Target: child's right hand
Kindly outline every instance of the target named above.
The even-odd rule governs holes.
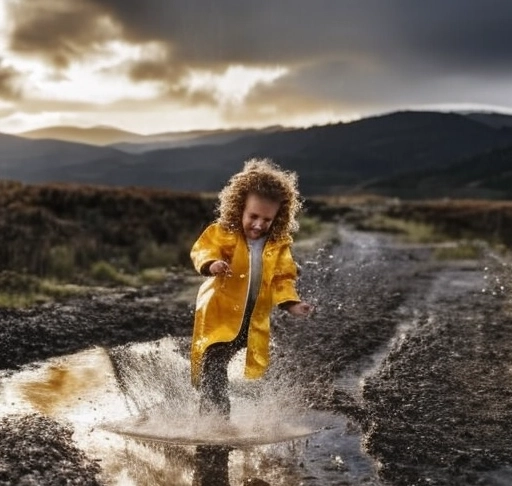
[[[215,276],[220,275],[229,276],[233,275],[230,267],[228,263],[222,260],[216,260],[210,265],[209,270],[211,275]]]

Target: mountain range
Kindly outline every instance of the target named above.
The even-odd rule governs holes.
[[[18,136],[0,134],[0,178],[35,183],[60,181],[91,184],[160,187],[179,191],[214,192],[220,189],[231,175],[243,166],[243,161],[253,157],[270,157],[286,169],[298,171],[301,192],[305,195],[325,195],[367,192],[406,198],[463,197],[512,199],[512,116],[495,113],[451,113],[412,111],[403,111],[362,119],[357,121],[296,129],[275,127],[258,130],[229,130],[141,135],[106,127],[79,129],[72,127],[55,127]]]

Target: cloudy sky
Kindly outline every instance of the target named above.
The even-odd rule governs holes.
[[[512,0],[501,0],[161,0],[0,0],[0,132],[14,133],[49,125],[111,125],[139,133],[272,125],[303,126],[348,120],[400,109],[483,109],[512,113]]]

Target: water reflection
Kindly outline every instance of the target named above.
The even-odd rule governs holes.
[[[243,387],[244,381],[234,379],[232,416],[229,430],[214,421],[198,416],[198,399],[196,391],[190,385],[188,363],[171,339],[118,348],[114,353],[98,348],[48,361],[3,378],[0,390],[0,414],[39,412],[73,425],[73,439],[90,459],[99,461],[102,468],[101,481],[108,486],[285,486],[301,484],[308,486],[343,484],[363,484],[358,478],[374,476],[371,466],[360,450],[360,435],[347,432],[345,419],[341,416],[323,415],[317,412],[307,420],[300,410],[296,390],[283,382],[261,382],[261,388],[250,392]],[[306,439],[298,439],[311,431],[311,427],[322,430]],[[121,428],[115,433],[106,427],[113,422]],[[340,470],[341,457],[346,469]],[[141,412],[148,412],[142,419]],[[328,428],[320,425],[330,423]]]
[[[225,446],[173,446],[162,444],[136,444],[132,439],[126,442],[125,456],[119,459],[118,464],[124,464],[123,474],[118,474],[115,483],[118,486],[134,485],[141,486],[231,486],[288,486],[292,484],[299,484],[300,480],[298,476],[290,475],[283,469],[283,463],[274,462],[269,456],[261,455],[262,451],[250,450],[242,450]],[[260,474],[273,483],[260,478]],[[263,470],[261,461],[265,462]],[[274,476],[275,480],[268,477]],[[107,484],[113,484],[110,480]]]
[[[193,486],[230,486],[229,479],[229,455],[231,448],[220,446],[197,446],[195,456],[195,469],[193,479]]]
[[[230,486],[229,477],[229,455],[232,448],[223,446],[197,446],[195,456],[195,468],[192,486]],[[258,478],[246,478],[243,482],[243,486],[270,486],[270,483]]]
[[[0,413],[31,413],[35,411],[72,424],[75,431],[73,439],[89,458],[101,461],[103,483],[113,486],[233,486],[237,485],[282,486],[300,483],[297,449],[291,450],[291,436],[303,433],[306,426],[296,415],[291,402],[296,398],[290,394],[281,397],[271,389],[260,390],[264,398],[258,401],[240,389],[234,402],[233,419],[236,435],[229,435],[230,446],[216,444],[193,446],[199,438],[224,442],[228,439],[208,421],[203,422],[197,415],[197,395],[190,385],[187,362],[169,340],[120,349],[114,370],[112,354],[100,347],[73,355],[52,359],[37,366],[33,366],[2,380],[0,399]],[[151,409],[150,419],[144,422],[143,434],[156,434],[187,439],[181,446],[127,437],[106,430],[104,425],[115,421],[136,428],[140,409],[157,405],[162,414]],[[266,442],[285,441],[281,443],[263,446],[257,444]]]

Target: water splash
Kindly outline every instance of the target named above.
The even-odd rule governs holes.
[[[299,280],[299,287],[304,299],[315,305],[315,312],[320,314],[334,310],[340,312],[356,312],[361,306],[362,295],[367,300],[369,296],[377,295],[382,287],[386,286],[387,262],[384,254],[382,237],[363,232],[351,231],[338,227],[338,237],[343,244],[334,243],[330,246],[320,247],[304,261],[302,274]],[[328,288],[329,299],[325,299]]]
[[[482,290],[483,293],[488,293],[496,297],[505,297],[510,294],[510,290],[512,287],[512,262],[503,256],[493,251],[487,251],[485,255],[486,266],[484,268],[484,275],[485,285]]]
[[[190,406],[196,399],[196,393],[190,383],[190,371],[188,362],[181,354],[179,348],[179,341],[169,338],[165,338],[159,341],[121,346],[106,350],[120,391],[125,398],[129,410],[134,414],[146,414],[155,409],[159,409],[162,414],[169,414],[170,418],[174,413],[178,413],[185,418],[189,418],[187,413],[192,411]]]
[[[232,409],[229,422],[214,414],[201,416],[198,412],[198,393],[190,383],[190,369],[188,361],[181,353],[175,341],[169,338],[153,343],[117,348],[108,352],[121,392],[126,397],[128,409],[135,411],[134,417],[113,423],[107,424],[107,428],[134,437],[152,437],[159,440],[167,440],[184,444],[211,443],[228,443],[237,445],[270,443],[305,435],[313,431],[312,426],[307,420],[306,411],[301,404],[300,393],[296,385],[282,376],[252,381],[242,379],[245,353],[241,352],[231,362],[229,369]]]
[[[214,416],[200,417],[198,413],[198,398],[196,390],[191,386],[189,362],[183,351],[185,343],[169,337],[160,341],[124,346],[110,350],[98,348],[45,362],[4,379],[0,403],[2,413],[31,413],[36,411],[72,424],[75,430],[73,438],[89,457],[101,460],[103,480],[106,484],[118,486],[145,486],[202,484],[197,477],[203,470],[200,449],[136,441],[105,430],[105,424],[121,423],[128,427],[135,427],[146,418],[142,431],[148,434],[182,435],[194,442],[199,438],[220,436],[222,440],[248,446],[255,442],[273,442],[310,432],[313,422],[308,420],[293,382],[285,378],[248,382],[242,379],[243,353],[235,357],[230,367],[232,405],[231,430],[223,430]],[[290,442],[235,450],[227,456],[231,484],[239,484],[247,477],[272,478],[272,485],[298,484],[299,465],[301,446],[294,442],[292,451]],[[207,456],[215,458],[218,449]]]

